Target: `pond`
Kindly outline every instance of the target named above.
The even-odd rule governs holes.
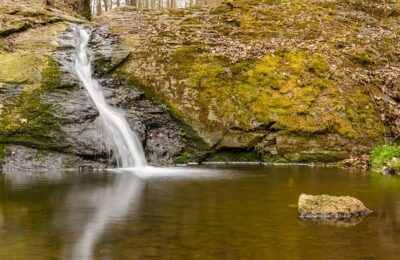
[[[361,171],[301,166],[203,166],[194,168],[185,167],[160,170],[149,168],[143,171],[76,172],[16,173],[0,175],[0,259],[227,259],[373,259],[377,258],[396,259],[400,254],[400,179]],[[331,222],[307,222],[299,220],[297,214],[297,201],[301,193],[315,194],[350,195],[362,200],[375,213],[357,221],[337,223]]]

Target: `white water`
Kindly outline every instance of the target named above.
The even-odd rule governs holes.
[[[92,78],[91,65],[87,49],[88,42],[90,38],[89,34],[82,28],[76,25],[75,30],[77,41],[77,54],[75,64],[75,71],[82,82],[89,95],[98,109],[102,123],[104,127],[104,131],[108,147],[113,153],[117,162],[117,167],[134,167],[139,168],[145,166],[147,164],[141,143],[136,135],[130,127],[127,121],[121,113],[107,104],[99,84],[96,80]]]

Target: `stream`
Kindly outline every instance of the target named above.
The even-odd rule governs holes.
[[[203,166],[195,168],[188,167],[164,169],[162,173],[148,169],[144,172],[134,171],[97,172],[93,173],[63,172],[26,174],[0,175],[0,259],[187,259],[271,259],[271,257],[286,259],[375,259],[385,255],[385,259],[397,259],[400,252],[397,242],[400,238],[400,178],[384,177],[368,172],[301,166]],[[371,215],[354,222],[304,222],[297,218],[297,201],[301,193],[315,194],[348,195],[357,197],[375,212]]]

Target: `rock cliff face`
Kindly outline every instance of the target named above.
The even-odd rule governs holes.
[[[376,75],[381,71],[387,71],[398,65],[398,22],[399,6],[396,1],[348,1],[344,0],[328,1],[285,1],[271,0],[265,1],[245,0],[224,2],[215,8],[197,8],[153,12],[122,8],[109,12],[97,21],[108,25],[113,32],[121,35],[121,45],[132,51],[131,57],[114,73],[123,78],[129,78],[133,85],[139,86],[151,95],[166,103],[176,116],[192,127],[217,154],[214,159],[220,160],[218,153],[256,152],[262,161],[301,162],[305,161],[328,162],[341,160],[350,156],[369,153],[371,146],[382,142],[386,127],[380,121],[388,113],[393,115],[384,119],[393,126],[397,119],[393,114],[393,109],[384,109],[382,103],[398,106],[393,98],[381,93]]]
[[[24,169],[38,169],[80,167],[90,167],[101,168],[113,164],[102,138],[97,110],[74,74],[75,42],[73,31],[74,24],[85,22],[71,16],[53,19],[53,16],[58,17],[56,12],[46,10],[40,5],[35,13],[44,12],[48,20],[57,22],[39,22],[40,16],[32,18],[29,28],[16,30],[1,39],[4,43],[0,55],[0,63],[3,68],[0,73],[0,98],[1,102],[0,117],[0,163],[5,171]],[[150,163],[157,165],[174,164],[177,156],[192,146],[184,136],[185,131],[173,120],[163,106],[145,98],[142,91],[127,85],[123,81],[111,78],[109,73],[129,56],[129,51],[117,49],[115,37],[105,27],[86,28],[93,35],[90,43],[97,77],[104,87],[107,98],[112,105],[124,110],[132,127],[139,135],[142,140]],[[10,7],[4,13],[14,16],[23,23],[26,22],[26,9],[19,7],[16,11]]]
[[[312,1],[244,0],[224,2],[215,7],[157,11],[139,11],[129,7],[116,9],[99,18],[87,27],[92,33],[91,47],[96,75],[106,89],[109,102],[124,110],[132,126],[141,137],[148,156],[154,164],[170,164],[178,162],[238,160],[284,162],[333,162],[371,152],[371,147],[382,142],[385,135],[398,135],[399,113],[397,77],[394,69],[399,68],[399,6],[396,1]],[[29,160],[42,166],[98,166],[109,164],[107,153],[98,131],[98,113],[70,69],[74,59],[72,24],[86,22],[72,12],[18,0],[16,4],[7,2],[0,10],[0,160],[8,169]]]

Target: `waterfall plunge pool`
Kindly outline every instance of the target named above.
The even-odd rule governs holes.
[[[0,259],[227,259],[374,259],[378,258],[395,259],[400,255],[400,179],[356,170],[344,170],[332,168],[297,166],[208,166],[171,168],[162,171],[149,167],[142,172],[127,170],[88,173],[63,172],[28,174],[18,173],[0,175]],[[375,213],[358,221],[336,223],[332,222],[304,222],[297,218],[297,200],[301,193],[315,194],[348,195],[359,198]]]

